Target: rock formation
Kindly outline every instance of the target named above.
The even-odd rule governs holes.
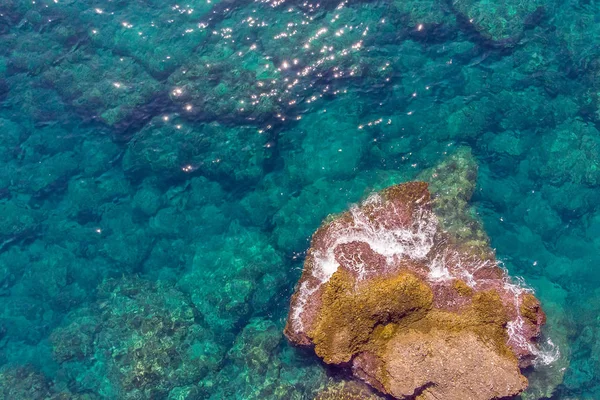
[[[358,381],[339,380],[330,382],[326,387],[315,396],[314,400],[384,400],[384,397],[379,395],[371,388],[362,382]]]
[[[353,374],[381,392],[400,399],[416,396],[420,399],[492,399],[516,395],[527,387],[527,381],[520,369],[531,365],[539,351],[536,342],[545,319],[539,302],[530,291],[514,283],[499,266],[477,219],[468,214],[467,202],[473,191],[472,179],[456,179],[455,182],[470,181],[470,186],[462,189],[436,187],[441,182],[453,182],[443,174],[470,170],[458,167],[461,159],[459,155],[420,177],[431,181],[437,195],[431,197],[428,183],[417,181],[393,186],[371,196],[345,213],[327,219],[313,236],[300,281],[293,296],[285,334],[293,344],[314,347],[315,352],[325,363],[350,367]]]

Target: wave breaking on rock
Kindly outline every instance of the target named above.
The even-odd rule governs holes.
[[[443,191],[436,187],[436,196],[432,196],[427,182],[415,181],[389,187],[372,195],[346,212],[326,220],[313,236],[298,286],[293,296],[285,334],[293,344],[313,347],[317,355],[329,364],[351,367],[353,374],[381,392],[400,399],[418,395],[422,398],[467,399],[489,399],[517,395],[529,385],[521,370],[537,361],[550,361],[540,355],[538,342],[545,315],[532,291],[510,277],[497,261],[478,220],[467,212],[467,203],[474,188],[459,185]],[[444,180],[436,179],[432,186],[443,184]],[[428,171],[436,178],[439,171]]]

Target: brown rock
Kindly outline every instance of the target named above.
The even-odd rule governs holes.
[[[370,387],[359,381],[340,381],[326,385],[328,386],[316,395],[315,400],[384,400],[384,397],[380,396],[371,389]]]
[[[402,399],[417,395],[421,399],[490,399],[518,394],[527,387],[527,382],[518,368],[529,365],[537,354],[536,338],[545,319],[539,303],[531,293],[510,281],[498,264],[477,221],[470,222],[460,211],[460,235],[451,230],[450,212],[445,212],[442,223],[435,210],[450,209],[442,196],[431,197],[426,182],[410,182],[386,189],[340,215],[327,220],[313,236],[299,284],[293,296],[285,334],[295,344],[314,347],[316,354],[328,364],[351,366],[354,375],[381,392]],[[477,240],[463,228],[478,225]],[[467,211],[468,190],[461,208]]]
[[[411,331],[390,341],[386,353],[385,372],[390,378],[389,393],[398,398],[408,397],[420,394],[420,399],[468,400],[473,399],[493,399],[518,394],[527,387],[527,380],[521,375],[514,361],[501,355],[471,332],[448,333],[443,331],[434,330],[425,334],[418,331]]]

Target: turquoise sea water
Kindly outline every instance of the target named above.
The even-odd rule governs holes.
[[[328,214],[341,211],[378,188],[412,179],[463,145],[470,148],[479,163],[478,189],[473,200],[498,255],[512,275],[521,276],[534,288],[548,315],[549,335],[562,353],[555,370],[565,372],[551,395],[553,399],[600,399],[600,3],[594,0],[508,0],[504,2],[469,0],[308,1],[188,0],[182,2],[151,0],[1,0],[0,7],[0,398],[14,399],[310,399],[334,376],[309,353],[290,347],[282,335],[290,295],[299,276],[310,236]]]

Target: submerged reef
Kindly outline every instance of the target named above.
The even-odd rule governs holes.
[[[64,324],[53,331],[50,337],[54,359],[61,365],[62,371],[79,391],[100,393],[109,398],[129,399],[150,398],[166,398],[182,391],[201,392],[203,388],[197,384],[208,374],[219,368],[225,350],[217,344],[212,333],[199,321],[200,316],[186,296],[169,284],[156,284],[138,279],[108,280],[99,289],[98,301],[87,309],[81,309],[68,315]]]
[[[483,38],[493,41],[497,46],[507,46],[514,45],[521,37],[525,29],[530,28],[540,22],[544,15],[545,10],[539,1],[531,0],[518,1],[492,2],[484,0],[452,0],[451,3],[456,12],[459,19],[463,19],[464,23],[472,26],[475,31],[481,34]]]
[[[11,366],[0,369],[0,396],[4,399],[52,400],[94,400],[101,399],[96,395],[88,393],[82,394],[73,393],[66,388],[61,388],[55,387],[47,377],[37,371],[32,367],[28,365],[26,366]]]
[[[121,400],[125,391],[141,399],[308,399],[384,397],[361,380],[345,380],[347,368],[327,367],[309,350],[292,347],[282,336],[290,297],[300,276],[310,238],[328,214],[339,213],[369,194],[405,181],[427,181],[437,228],[449,241],[432,255],[447,248],[470,257],[464,264],[487,261],[490,272],[499,260],[513,276],[523,276],[548,314],[533,367],[521,371],[530,382],[520,398],[600,400],[600,275],[595,267],[600,261],[600,3],[596,1],[472,0],[306,1],[190,0],[178,4],[156,0],[1,0],[0,5],[0,333],[0,399],[96,398]],[[498,301],[464,276],[453,281],[453,257],[440,257],[434,286],[426,256],[405,267],[406,275],[378,278],[387,285],[372,296],[376,299],[397,288],[414,294],[414,304],[381,303],[406,310],[382,315],[380,342],[410,358],[416,339],[436,349],[468,343],[507,344],[511,334],[497,327],[516,315],[499,288],[500,302],[510,312],[484,323],[474,306]],[[316,336],[322,356],[357,359],[373,317],[363,309],[363,320],[346,349],[328,347],[325,324]],[[354,304],[377,305],[347,295],[331,304],[343,310]],[[340,273],[329,279],[341,291],[359,279]],[[437,304],[444,281],[456,308]],[[530,309],[519,309],[525,323],[539,312],[533,300]],[[447,332],[451,321],[456,327],[442,343],[435,332]],[[345,243],[339,255],[354,250]],[[397,375],[402,365],[388,364]],[[532,358],[518,353],[523,365]],[[325,317],[342,325],[334,313]],[[522,382],[514,371],[515,388]]]
[[[374,390],[365,384],[359,381],[353,381],[341,380],[339,381],[331,382],[327,387],[318,393],[314,400],[380,400],[384,398],[376,393]]]
[[[341,214],[328,218],[313,236],[300,281],[293,296],[285,333],[292,343],[314,347],[315,353],[328,364],[350,367],[353,374],[381,392],[397,398],[491,399],[517,395],[527,387],[528,381],[521,373],[521,369],[531,366],[540,352],[537,342],[546,319],[539,302],[531,292],[512,282],[498,263],[476,219],[468,217],[466,203],[472,192],[472,185],[461,185],[461,179],[469,178],[469,169],[456,166],[463,159],[459,155],[430,172],[434,181],[448,169],[456,168],[467,172],[456,179],[458,190],[451,188],[432,198],[427,183],[416,181],[392,186],[370,196],[362,203]],[[451,211],[463,217],[458,219],[457,230],[450,229]],[[465,201],[461,208],[461,192]]]

